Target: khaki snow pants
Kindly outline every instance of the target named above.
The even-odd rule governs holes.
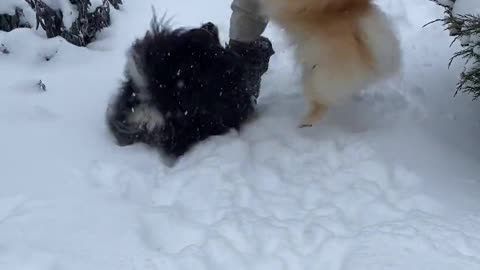
[[[232,13],[230,20],[230,28],[229,33],[230,39],[237,41],[244,42],[250,42],[256,39],[261,36],[265,29],[268,23],[268,19],[260,14],[260,5],[257,0],[233,0],[231,5]]]

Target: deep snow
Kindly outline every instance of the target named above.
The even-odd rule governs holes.
[[[215,0],[204,1],[172,0],[127,0],[120,11],[113,11],[113,26],[103,31],[98,40],[87,48],[74,47],[58,38],[47,40],[40,30],[18,29],[9,33],[0,32],[0,40],[11,54],[0,54],[0,79],[2,103],[0,107],[0,150],[0,269],[17,270],[193,270],[234,269],[335,270],[426,270],[480,270],[480,173],[478,167],[480,152],[476,143],[480,132],[479,103],[464,95],[452,96],[463,63],[457,62],[448,70],[448,59],[458,46],[449,47],[451,39],[438,23],[422,29],[425,23],[442,16],[443,9],[426,0],[378,0],[380,6],[393,17],[401,37],[405,56],[402,74],[333,109],[322,124],[310,129],[297,129],[303,109],[297,70],[293,64],[290,46],[278,28],[271,24],[266,33],[274,42],[276,54],[264,79],[259,109],[260,117],[239,134],[233,133],[213,138],[200,145],[174,165],[167,164],[155,151],[144,146],[117,147],[108,133],[104,121],[105,109],[121,78],[127,47],[148,28],[153,4],[158,12],[169,12],[176,26],[195,26],[206,21],[218,23],[224,42],[228,34],[229,1]],[[46,84],[46,92],[38,88],[39,79]]]

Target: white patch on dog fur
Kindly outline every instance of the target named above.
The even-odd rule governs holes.
[[[400,42],[394,31],[394,28],[391,21],[383,11],[376,5],[372,3],[371,11],[371,15],[360,18],[360,26],[364,32],[364,39],[373,55],[376,64],[377,80],[383,80],[398,72],[402,65]]]
[[[304,68],[303,81],[306,86],[306,93],[308,99],[313,99],[322,101],[328,105],[332,105],[354,95],[357,92],[363,90],[373,83],[386,79],[399,70],[401,62],[401,55],[398,40],[394,33],[390,22],[383,12],[373,5],[371,12],[366,16],[359,18],[359,26],[363,34],[363,38],[371,53],[374,60],[374,70],[369,70],[364,67],[364,63],[353,60],[349,62],[349,66],[343,66],[343,72],[339,73],[328,65],[321,64],[329,62],[329,48],[324,46],[321,38],[311,37],[303,40],[297,44],[297,56]]]
[[[322,47],[321,39],[316,38],[312,38],[298,45],[296,54],[302,65],[304,70],[302,77],[304,88],[304,94],[308,101],[312,101],[317,100],[326,105],[333,105],[351,96],[358,91],[363,90],[363,87],[368,84],[370,75],[368,70],[360,63],[352,61],[349,66],[344,66],[344,73],[340,73],[336,70],[332,70],[328,64],[323,64],[329,60],[322,60],[329,57],[324,53],[329,51]]]
[[[143,72],[141,66],[140,60],[138,58],[135,54],[133,50],[130,50],[127,56],[127,60],[126,71],[132,80],[135,85],[140,91],[140,92],[138,97],[140,101],[146,101],[150,99],[150,95],[147,90],[148,84],[146,77]]]
[[[136,125],[140,127],[145,127],[150,132],[154,130],[155,128],[163,126],[165,122],[165,120],[161,113],[156,109],[146,105],[142,104],[132,109],[132,113],[129,115],[128,120],[129,123]]]

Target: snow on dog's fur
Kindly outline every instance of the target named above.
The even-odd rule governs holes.
[[[198,28],[187,29],[181,28],[173,30],[163,23],[159,23],[154,16],[151,29],[144,38],[136,40],[129,52],[125,72],[126,79],[108,109],[107,118],[108,125],[118,144],[122,146],[140,142],[159,148],[169,155],[175,157],[181,156],[195,144],[211,136],[224,134],[233,129],[238,129],[254,112],[256,90],[251,88],[247,72],[240,56],[220,45],[217,27],[211,23],[207,23]]]
[[[263,10],[267,16],[284,28],[296,46],[296,57],[302,67],[304,90],[304,94],[309,107],[301,126],[311,126],[322,118],[330,106],[351,96],[375,82],[387,78],[398,70],[401,64],[399,42],[387,17],[371,0],[261,0]]]

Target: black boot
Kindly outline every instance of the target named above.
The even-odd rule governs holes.
[[[273,49],[272,44],[268,38],[262,36],[256,40],[252,42],[248,43],[231,40],[228,45],[229,48],[240,55],[245,61],[246,66],[248,71],[248,81],[249,89],[256,101],[257,97],[258,99],[260,88],[261,82],[261,78],[268,69],[269,65],[270,57],[276,53]]]

